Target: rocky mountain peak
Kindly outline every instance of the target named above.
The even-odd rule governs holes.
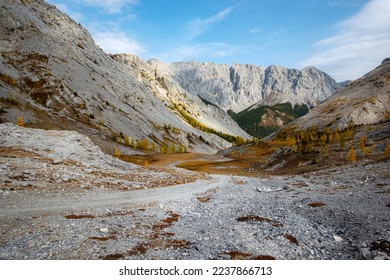
[[[175,79],[180,85],[190,93],[201,96],[225,110],[232,110],[237,112],[247,108],[257,103],[259,105],[271,105],[288,102],[294,104],[305,104],[309,107],[314,107],[334,93],[340,86],[330,77],[325,73],[311,66],[307,67],[302,70],[290,69],[281,66],[273,65],[266,67],[246,64],[221,65],[209,63],[181,62],[179,63],[173,63],[169,65]]]

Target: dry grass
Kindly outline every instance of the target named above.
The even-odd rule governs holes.
[[[236,251],[228,251],[223,253],[223,254],[229,255],[232,260],[248,260],[252,255],[253,254],[247,253]]]
[[[83,214],[78,215],[74,214],[70,214],[65,216],[66,219],[93,219],[97,217],[95,215]]]
[[[123,253],[114,253],[116,254],[111,254],[104,256],[102,256],[98,259],[105,260],[119,260],[124,258],[125,256],[125,254]]]
[[[289,234],[284,234],[283,236],[291,242],[299,246],[299,242],[298,241],[293,235]]]
[[[252,259],[255,260],[275,260],[275,257],[268,255],[259,255],[257,256],[256,256]]]
[[[212,197],[212,195],[216,193],[217,189],[210,189],[196,197],[197,200],[202,203],[205,203],[210,201]]]
[[[309,203],[308,206],[316,208],[314,207],[321,207],[326,206],[326,204],[322,202],[311,202],[313,203]]]
[[[378,251],[383,252],[389,255],[390,255],[390,242],[389,242],[385,240],[379,240],[371,243],[371,248]]]
[[[248,253],[237,251],[229,251],[222,253],[225,255],[229,255],[231,260],[274,260],[276,259],[272,256],[268,255],[254,255],[250,253]]]

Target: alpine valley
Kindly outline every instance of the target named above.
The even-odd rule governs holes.
[[[273,65],[268,67],[236,64],[230,66],[206,62],[185,62],[165,63],[157,59],[144,60],[132,54],[106,54],[94,41],[87,30],[71,18],[43,0],[1,0],[0,5],[0,198],[0,259],[255,259],[259,260],[282,259],[390,259],[390,179],[388,175],[390,156],[390,58],[384,58],[383,63],[359,79],[339,84],[327,74],[311,66],[298,70]]]

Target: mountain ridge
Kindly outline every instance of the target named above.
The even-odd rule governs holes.
[[[294,106],[296,104],[306,104],[309,108],[314,107],[333,94],[340,86],[328,75],[312,66],[305,67],[301,70],[294,69],[290,69],[280,66],[272,65],[268,67],[258,66],[251,64],[234,64],[231,66],[224,64],[206,63],[190,61],[192,62],[175,62],[167,65],[176,81],[185,89],[189,92],[195,95],[199,95],[203,98],[217,105],[226,111],[230,109],[236,112],[242,111],[255,104],[262,105],[272,105],[289,102]]]

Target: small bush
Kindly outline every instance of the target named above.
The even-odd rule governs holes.
[[[116,147],[115,149],[114,156],[118,158],[119,158],[121,154],[119,148]]]
[[[356,162],[357,160],[355,151],[352,144],[351,144],[348,154],[348,161],[352,162]]]
[[[389,142],[386,146],[385,150],[384,151],[385,155],[390,156],[390,144]]]
[[[23,118],[22,116],[18,116],[17,119],[17,125],[21,127],[24,127],[24,123]]]
[[[365,149],[366,145],[366,141],[367,137],[366,135],[363,135],[360,140],[359,145],[359,150],[363,153]]]

